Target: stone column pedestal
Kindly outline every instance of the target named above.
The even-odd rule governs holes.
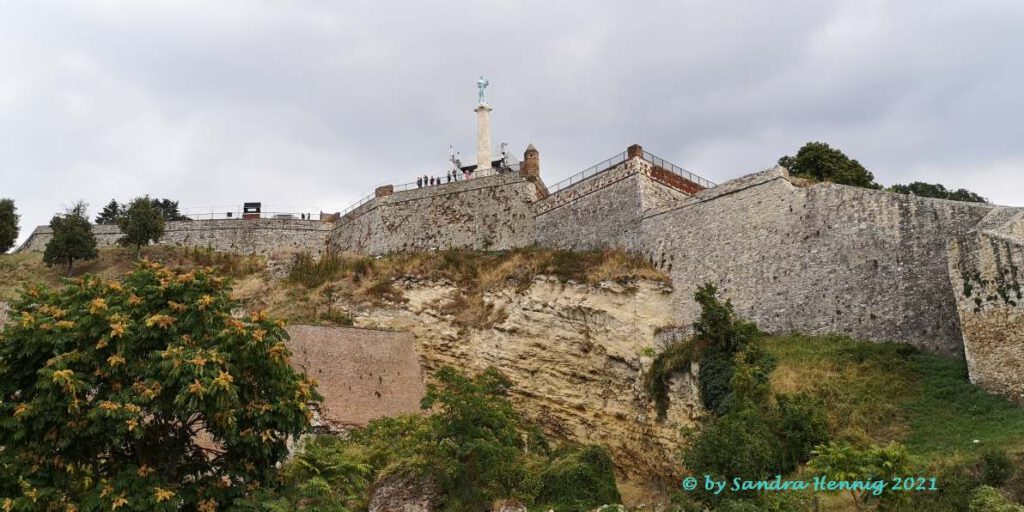
[[[491,139],[489,114],[492,109],[487,103],[481,103],[474,109],[478,116],[477,158],[477,171],[491,168]]]

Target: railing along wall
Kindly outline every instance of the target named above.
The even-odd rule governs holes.
[[[611,169],[624,162],[630,158],[630,149],[607,159],[565,179],[547,187],[551,195]],[[638,156],[652,164],[704,188],[714,187],[716,183],[694,174],[643,149]]]

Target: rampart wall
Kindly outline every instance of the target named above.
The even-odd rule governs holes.
[[[218,251],[252,254],[267,254],[280,250],[301,250],[319,254],[325,246],[326,238],[334,225],[313,220],[277,219],[218,219],[213,220],[175,221],[165,223],[165,232],[158,244],[211,248]],[[42,252],[52,236],[52,229],[48,226],[38,226],[18,251]],[[93,231],[99,247],[115,245],[121,236],[120,230],[115,225],[93,225]]]
[[[691,293],[704,282],[713,282],[735,304],[739,312],[767,330],[779,332],[842,333],[873,341],[903,341],[928,349],[956,355],[963,353],[957,310],[947,271],[946,242],[964,237],[995,207],[988,205],[931,199],[832,184],[801,185],[789,179],[784,169],[779,167],[707,190],[678,205],[649,213],[643,220],[639,241],[643,254],[670,274],[677,292],[676,304],[681,324],[694,320],[698,312]]]
[[[651,208],[668,206],[688,197],[685,193],[664,185],[651,175],[656,171],[651,164],[643,160],[634,158],[555,193],[535,203],[533,209],[536,221],[536,241],[540,246],[571,249],[590,249],[607,246],[615,246],[630,250],[635,249],[644,211]]]
[[[441,185],[401,191],[388,195],[380,195],[342,217],[328,239],[330,247],[336,250],[380,254],[405,250],[426,250],[450,247],[466,247],[498,250],[530,245],[535,240],[534,221],[531,206],[540,196],[539,178],[524,177],[515,172],[472,179]]]
[[[965,357],[972,382],[988,390],[999,392],[1024,404],[1024,291],[1021,286],[1024,281],[1024,238],[1018,234],[1024,225],[1024,208],[1002,208],[992,212],[979,229],[969,236],[951,243],[949,249],[949,277],[955,297],[963,339]]]

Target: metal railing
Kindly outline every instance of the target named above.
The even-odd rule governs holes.
[[[704,188],[711,188],[717,184],[692,173],[670,162],[648,152],[649,151],[643,150],[643,158],[649,162],[664,169],[674,173],[690,181],[699,185]]]
[[[553,194],[559,191],[600,173],[628,160],[627,152],[623,152],[588,168],[561,181],[547,187],[549,194]]]
[[[245,214],[241,205],[220,205],[222,206],[188,207],[182,209],[182,216],[191,220],[227,220],[242,219]],[[319,220],[321,213],[327,214],[329,212],[321,207],[274,206],[264,207],[257,218],[266,219],[291,220],[303,220],[304,215],[309,217],[305,220]]]
[[[628,152],[623,152],[556,183],[547,187],[549,194],[553,194],[610,169],[628,160]],[[642,158],[651,163],[705,188],[714,187],[715,183],[688,171],[647,151],[643,151]]]

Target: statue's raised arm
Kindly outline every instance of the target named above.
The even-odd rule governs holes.
[[[487,80],[481,75],[479,79],[476,83],[478,88],[478,98],[480,104],[486,103],[485,98],[485,88],[490,85],[488,80]]]

